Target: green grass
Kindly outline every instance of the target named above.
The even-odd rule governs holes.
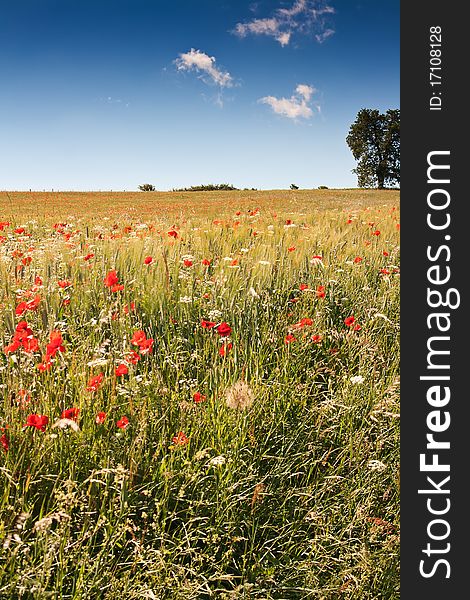
[[[17,351],[0,355],[1,426],[9,442],[8,452],[1,452],[0,598],[115,599],[242,599],[382,600],[399,598],[399,244],[397,192],[315,190],[284,192],[213,192],[209,194],[13,194],[0,196],[0,221],[11,221],[0,233],[0,344],[10,345],[18,321],[26,319],[40,345],[40,352]],[[139,329],[154,340],[154,348],[118,379],[114,370],[132,348],[132,334]],[[65,351],[56,353],[49,371],[38,371],[52,330],[61,330]],[[42,278],[39,306],[19,316],[14,311],[38,276]],[[202,319],[230,324],[232,349],[220,356],[220,337],[215,330],[201,327]],[[63,409],[79,408],[78,429],[53,427]],[[25,426],[29,413],[49,416],[45,432]],[[115,268],[125,289],[112,293],[102,281]],[[239,380],[246,383],[238,410],[226,397]],[[104,373],[99,391],[86,391],[90,376]],[[172,441],[181,430],[189,441],[181,446]],[[29,392],[29,404],[19,405],[20,389]],[[130,421],[126,430],[115,425],[124,414]],[[99,411],[108,414],[103,425],[94,421]],[[204,402],[194,403],[195,391],[207,396]],[[58,280],[70,280],[72,287],[60,289]],[[13,233],[21,225],[31,237]],[[325,297],[317,297],[317,286],[325,286]],[[294,327],[304,319],[312,319],[312,325]],[[193,266],[184,266],[183,259],[191,254]],[[352,315],[356,320],[349,328],[343,320]],[[167,235],[175,225],[178,238]]]

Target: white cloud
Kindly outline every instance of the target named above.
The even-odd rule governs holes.
[[[209,81],[221,87],[231,87],[234,85],[232,76],[227,72],[216,67],[216,59],[198,50],[192,48],[188,53],[181,53],[175,61],[176,66],[179,71],[189,71],[194,70],[202,74],[202,78],[209,76]]]
[[[335,33],[331,27],[327,27],[327,15],[335,14],[334,8],[325,3],[325,0],[295,0],[290,8],[280,8],[274,11],[272,16],[265,18],[256,18],[248,22],[238,23],[232,32],[243,38],[249,35],[266,35],[272,37],[283,46],[289,45],[294,33],[298,33],[313,36],[320,44]]]
[[[259,102],[270,106],[275,113],[294,120],[302,119],[309,119],[313,116],[314,112],[311,105],[311,100],[313,95],[316,90],[312,86],[305,84],[298,84],[294,94],[289,98],[277,98],[273,96],[266,96],[260,99]],[[319,110],[318,106],[314,107]]]

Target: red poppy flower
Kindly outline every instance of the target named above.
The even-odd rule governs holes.
[[[130,364],[137,364],[141,357],[140,356],[136,351],[132,350],[125,356],[125,358],[126,362]]]
[[[227,343],[229,344],[223,344],[219,349],[219,355],[223,357],[226,356],[229,351],[233,348],[233,344],[231,343]]]
[[[349,327],[353,325],[355,321],[355,317],[353,316],[349,316],[344,320],[344,324]]]
[[[115,284],[110,288],[111,292],[115,293],[120,291],[124,290],[124,285],[122,284]]]
[[[29,426],[34,427],[40,431],[44,432],[49,421],[49,417],[45,415],[31,414],[27,416],[27,420],[25,426]]]
[[[216,323],[214,322],[208,321],[203,319],[201,322],[201,327],[207,329],[211,329],[215,327]]]
[[[110,287],[110,288],[115,285],[118,284],[118,279],[116,270],[112,270],[110,271],[109,271],[104,279],[104,284],[106,287]]]
[[[230,262],[230,266],[234,266],[238,265],[238,259],[234,259]]]
[[[37,352],[39,349],[39,341],[37,338],[28,336],[27,338],[22,341],[22,348],[23,348],[25,352],[30,353]]]
[[[288,248],[288,252],[292,252],[296,250],[296,247],[292,246]]]
[[[322,340],[322,336],[317,334],[313,335],[312,334],[311,341],[315,343],[320,343]]]
[[[176,445],[185,445],[189,443],[189,439],[185,434],[184,432],[180,431],[177,435],[172,438],[172,442]]]
[[[5,433],[0,436],[0,443],[3,448],[4,452],[8,452],[9,448],[9,440]]]
[[[300,291],[303,291],[309,289],[309,285],[304,283],[300,284],[299,287]]]
[[[59,280],[58,282],[58,286],[63,289],[64,289],[71,286],[73,284],[69,281],[65,280]]]
[[[51,369],[52,365],[51,361],[47,358],[47,359],[37,365],[38,370],[41,372],[49,371]]]
[[[77,408],[73,407],[73,408],[66,409],[62,411],[61,415],[61,419],[68,419],[76,421],[78,417],[80,410]]]
[[[128,374],[128,367],[124,364],[120,364],[115,370],[115,375],[118,377]]]
[[[144,263],[145,265],[149,265],[153,263],[153,257],[149,256],[147,256],[146,258],[145,256]]]
[[[131,339],[131,343],[138,346],[146,340],[146,335],[144,331],[142,330],[139,330],[135,331],[132,338]]]
[[[152,353],[152,352],[154,340],[155,339],[149,338],[142,342],[139,346],[139,350],[141,354],[148,354]]]
[[[41,286],[43,285],[43,281],[41,277],[40,276],[36,276],[34,282],[36,286]]]
[[[61,352],[61,353],[65,351],[65,347],[63,345],[62,333],[58,330],[53,330],[50,334],[50,343],[46,347],[46,357],[51,358],[55,356],[57,352]]]
[[[390,270],[389,270],[386,268],[381,268],[380,271],[381,274],[388,275],[390,274]]]
[[[195,403],[199,403],[205,401],[207,397],[199,392],[197,392],[193,394],[193,399]]]
[[[225,322],[222,322],[217,328],[217,330],[218,334],[224,337],[226,337],[230,335],[232,330],[230,326]]]
[[[86,255],[83,259],[84,261],[88,261],[94,257],[95,255],[92,253],[90,253]]]
[[[352,219],[349,218],[346,222],[347,224],[351,224],[352,223]]]
[[[194,264],[193,263],[191,260],[187,259],[186,259],[182,262],[184,262],[184,266],[186,267],[190,267]]]
[[[103,424],[107,416],[105,412],[98,412],[97,416],[96,414],[95,422],[98,424]]]
[[[324,298],[326,293],[325,290],[325,286],[321,285],[318,285],[316,291],[316,296],[319,298]]]
[[[104,379],[104,374],[102,373],[97,374],[99,375],[93,376],[91,377],[88,382],[86,390],[90,392],[98,390]]]
[[[284,340],[285,344],[288,344],[293,342],[297,340],[296,339],[293,334],[287,334]]]
[[[361,258],[363,257],[357,256],[355,257],[353,262],[356,264],[360,263],[363,259]]]
[[[382,251],[383,256],[389,256],[389,252],[384,250],[383,253]]]
[[[135,311],[135,309],[136,305],[134,301],[128,305],[124,306],[123,310],[126,315],[130,313],[131,312]]]
[[[378,236],[382,233],[378,230],[376,230],[372,232],[372,235],[377,236]]]
[[[14,229],[14,233],[18,234],[19,235],[25,233],[25,228],[21,227]]]
[[[129,424],[129,420],[126,416],[122,416],[116,423],[116,426],[121,429],[125,429],[127,428]]]
[[[18,406],[22,409],[26,407],[30,402],[31,398],[31,396],[26,390],[22,389],[19,389],[16,395]]]
[[[23,257],[22,262],[21,260],[23,266],[27,266],[27,265],[31,264],[32,260],[32,257],[30,256],[28,256],[24,258]]]
[[[202,265],[206,266],[210,266],[211,262],[211,260],[207,259],[203,259],[202,261]]]
[[[169,232],[168,230],[168,234],[171,238],[172,237],[176,239],[178,237],[178,233],[174,230],[170,230]]]

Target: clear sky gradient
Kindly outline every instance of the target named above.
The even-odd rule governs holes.
[[[355,164],[344,137],[360,108],[399,108],[399,0],[267,0],[258,2],[214,0],[0,0],[0,190],[136,190],[139,184],[150,182],[160,190],[206,183],[230,183],[240,188],[279,189],[294,183],[302,187],[356,187],[356,178],[351,172]]]

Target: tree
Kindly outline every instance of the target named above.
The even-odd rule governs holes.
[[[142,191],[155,191],[156,187],[151,184],[146,183],[138,186],[138,189]]]
[[[346,141],[355,159],[358,163],[353,172],[357,174],[359,187],[373,187],[384,188],[386,184],[391,185],[400,183],[400,109],[389,109],[382,115],[377,109],[361,109],[358,113],[355,121],[351,126]]]

